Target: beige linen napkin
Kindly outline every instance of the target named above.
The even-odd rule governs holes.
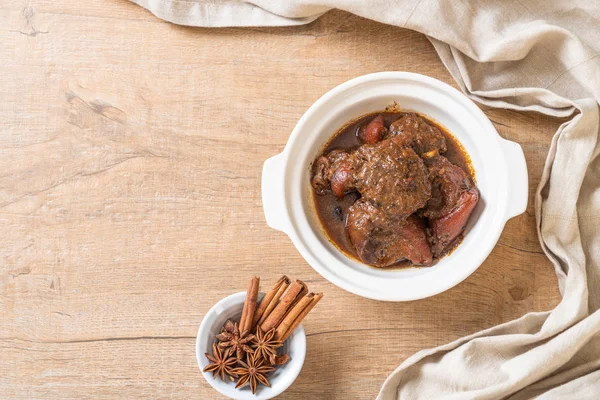
[[[421,351],[409,358],[393,372],[382,386],[379,399],[561,399],[600,399],[600,144],[599,135],[600,67],[600,1],[520,0],[410,0],[394,3],[382,0],[355,2],[347,0],[230,1],[180,0],[134,0],[161,18],[180,24],[199,26],[276,26],[308,23],[331,8],[338,8],[378,21],[416,30],[428,35],[443,62],[466,94],[475,101],[494,107],[536,111],[553,116],[573,117],[554,134],[535,202],[538,232],[543,249],[554,265],[563,299],[551,312],[530,313],[520,318],[434,349]]]

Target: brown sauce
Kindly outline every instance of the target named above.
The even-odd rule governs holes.
[[[357,193],[350,193],[339,199],[331,193],[318,196],[313,190],[313,198],[318,217],[330,241],[342,252],[353,259],[360,260],[347,234],[345,227],[348,209],[361,195]],[[401,117],[407,112],[386,111],[370,113],[348,123],[335,133],[320,154],[325,154],[334,149],[350,150],[362,145],[357,135],[358,129],[379,114],[384,116],[386,127]],[[417,113],[430,124],[438,128],[447,139],[447,151],[443,154],[450,161],[464,170],[475,180],[474,171],[469,157],[464,148],[457,139],[448,132],[446,128],[425,115]],[[411,266],[410,261],[405,261],[395,264],[395,268]],[[462,237],[448,249],[444,255],[448,254],[460,244]]]

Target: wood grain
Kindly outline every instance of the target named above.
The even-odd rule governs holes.
[[[455,85],[424,35],[333,11],[308,26],[276,29],[194,29],[169,25],[127,1],[20,0],[0,5],[2,67],[0,71],[0,309],[0,397],[8,399],[219,398],[200,375],[193,352],[197,328],[207,310],[222,297],[244,289],[250,277],[257,274],[268,288],[282,273],[305,280],[313,290],[328,293],[304,323],[308,336],[308,353],[302,374],[281,399],[326,399],[374,398],[386,376],[403,360],[420,349],[436,346],[535,310],[550,310],[560,299],[552,266],[542,253],[534,230],[533,199],[552,134],[561,121],[534,114],[484,109],[503,137],[522,143],[530,171],[530,204],[526,213],[510,221],[490,257],[472,276],[456,287],[433,298],[407,303],[390,304],[359,298],[328,283],[306,264],[285,235],[266,227],[260,197],[260,177],[263,160],[281,151],[296,121],[315,100],[332,87],[357,75],[384,70],[416,71]]]

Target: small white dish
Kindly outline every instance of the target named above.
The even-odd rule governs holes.
[[[300,324],[283,344],[283,352],[290,356],[288,363],[278,367],[267,376],[271,387],[259,385],[255,394],[250,391],[249,384],[239,389],[235,389],[235,382],[224,382],[218,377],[213,377],[212,372],[202,372],[203,376],[212,387],[220,393],[233,399],[242,400],[263,400],[270,399],[284,392],[296,379],[302,368],[306,353],[306,338],[304,328]],[[210,363],[206,358],[204,353],[212,353],[212,345],[215,340],[215,336],[220,333],[222,327],[227,320],[239,321],[245,300],[246,292],[239,292],[226,297],[214,305],[205,316],[199,328],[196,344],[196,353],[197,361],[201,371]],[[259,301],[264,294],[260,293]]]
[[[293,131],[283,152],[267,160],[264,164],[262,178],[262,199],[267,225],[287,234],[306,261],[325,278],[340,287],[363,297],[388,301],[408,301],[432,296],[455,286],[475,271],[489,255],[498,240],[507,220],[524,212],[528,198],[528,178],[526,164],[522,149],[518,144],[501,138],[485,114],[469,99],[459,91],[436,79],[418,74],[403,72],[382,72],[355,78],[336,87],[317,100],[300,119]],[[371,112],[381,111],[394,103],[401,109],[413,110],[424,114],[445,126],[462,144],[470,156],[480,194],[480,200],[467,226],[464,240],[453,252],[430,268],[383,269],[373,268],[348,257],[341,252],[330,242],[315,212],[310,177],[312,162],[339,128],[349,121]]]

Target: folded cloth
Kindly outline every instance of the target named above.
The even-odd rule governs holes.
[[[553,138],[535,201],[537,228],[542,248],[554,265],[563,299],[553,311],[533,313],[434,349],[421,351],[409,358],[392,373],[382,386],[379,399],[550,399],[599,399],[600,395],[600,145],[599,135],[600,69],[600,2],[587,0],[410,0],[394,2],[379,0],[290,0],[286,1],[134,0],[161,18],[179,24],[198,26],[274,26],[309,23],[331,8],[342,9],[370,19],[419,31],[427,35],[447,68],[465,93],[475,101],[494,107],[534,111],[572,119],[560,127]]]

